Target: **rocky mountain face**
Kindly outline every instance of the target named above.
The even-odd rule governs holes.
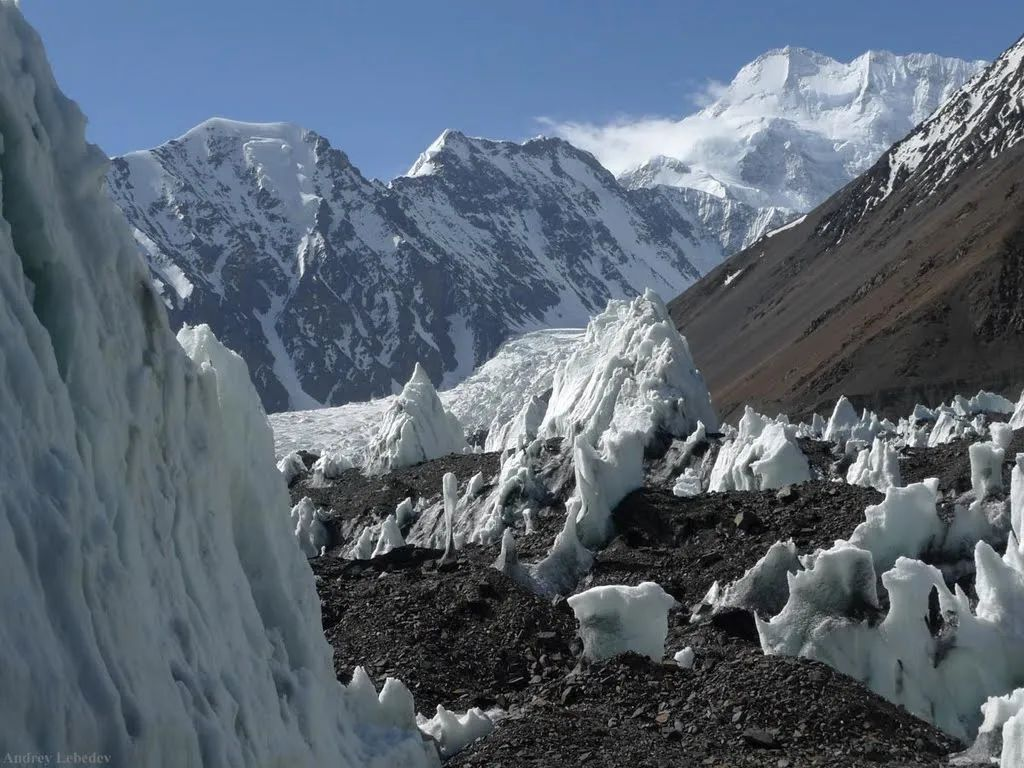
[[[726,412],[745,401],[799,413],[822,408],[841,393],[885,411],[902,410],[918,399],[935,401],[982,384],[1004,387],[1015,396],[1024,381],[1024,193],[1024,39],[954,95],[937,112],[886,153],[869,170],[798,223],[735,255],[672,303],[672,315],[687,336],[716,402]]]
[[[671,206],[682,215],[709,233],[716,235],[725,255],[729,256],[749,246],[763,236],[773,232],[792,221],[798,216],[797,212],[779,207],[755,207],[729,197],[720,197],[698,189],[683,187],[658,186],[648,190]]]
[[[698,112],[658,131],[665,137],[662,153],[624,171],[619,178],[627,188],[664,185],[699,189],[722,198],[739,200],[753,206],[804,212],[816,206],[875,162],[881,154],[928,116],[953,93],[981,70],[985,62],[971,62],[929,54],[898,55],[872,50],[847,63],[804,48],[788,47],[768,52],[742,68],[729,85],[714,92],[714,101]],[[602,154],[585,139],[577,144]]]
[[[314,132],[284,124],[257,125],[214,119],[159,147],[113,159],[108,179],[110,191],[134,227],[135,237],[160,286],[173,323],[208,323],[227,345],[244,355],[267,410],[274,411],[338,404],[393,393],[420,361],[436,384],[449,385],[465,377],[509,336],[538,327],[581,326],[611,298],[637,294],[649,286],[669,297],[678,293],[742,244],[780,222],[739,203],[724,205],[688,190],[626,190],[592,156],[559,139],[535,139],[522,144],[475,139],[447,130],[416,162],[408,174],[385,185],[364,177],[343,154]]]
[[[806,50],[789,48],[767,54],[743,69],[712,105],[682,122],[699,137],[681,157],[658,157],[617,180],[591,156],[560,139],[535,139],[522,144],[481,140],[446,130],[406,174],[386,185],[367,178],[321,135],[288,124],[247,124],[213,118],[163,146],[113,159],[108,187],[134,228],[137,242],[160,285],[174,323],[208,323],[225,343],[244,354],[267,410],[276,411],[341,404],[393,393],[421,361],[435,383],[443,387],[461,380],[512,335],[548,326],[580,326],[610,298],[636,294],[649,287],[671,297],[729,256],[777,228],[847,181],[975,71],[978,65],[942,57],[868,54],[846,65]]]

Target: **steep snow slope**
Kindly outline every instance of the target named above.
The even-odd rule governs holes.
[[[720,197],[698,189],[683,187],[656,186],[648,191],[669,204],[696,227],[716,234],[725,255],[731,255],[751,245],[763,236],[767,235],[794,220],[798,212],[789,209],[777,207],[755,207],[729,197]],[[719,262],[707,264],[705,272],[717,266]]]
[[[673,296],[721,260],[736,241],[707,230],[697,211],[649,190],[626,191],[593,157],[558,139],[535,139],[522,144],[486,141],[446,130],[406,175],[386,186],[366,178],[320,135],[292,126],[246,124],[212,119],[163,146],[114,159],[108,178],[112,194],[133,225],[139,246],[159,282],[173,322],[207,322],[227,344],[244,355],[267,410],[305,409],[393,394],[421,362],[437,386],[451,386],[493,355],[505,338],[541,327],[582,325],[611,298],[634,295],[649,287]]]
[[[555,329],[532,332],[505,342],[495,356],[457,386],[439,393],[443,405],[455,415],[469,435],[488,428],[495,418],[501,423],[509,421],[534,397],[543,396],[551,387],[556,369],[583,337],[582,329]],[[360,464],[368,446],[394,396],[370,401],[314,410],[276,413],[269,417],[274,433],[276,454],[282,456],[299,449],[337,451]]]
[[[808,49],[789,47],[768,52],[741,69],[729,85],[713,93],[714,101],[698,112],[678,120],[656,120],[600,126],[572,124],[558,127],[561,134],[578,146],[593,152],[629,187],[660,185],[689,187],[759,207],[776,207],[798,211],[810,210],[864,170],[982,68],[983,64],[928,54],[897,55],[882,51],[868,51],[847,64]]]
[[[805,412],[830,404],[842,393],[884,412],[903,411],[919,401],[938,402],[966,390],[992,386],[1016,395],[1024,381],[1024,266],[1024,192],[1020,184],[1024,155],[1024,39],[1014,45],[869,170],[798,223],[739,253],[671,304],[673,317],[685,331],[720,408],[726,413],[748,401],[765,408]]]
[[[13,2],[0,2],[0,381],[0,561],[5,572],[0,584],[0,743],[5,753],[53,762],[72,753],[113,766],[431,765],[412,720],[379,703],[371,684],[338,685],[324,638],[313,578],[286,525],[288,495],[273,463],[271,435],[243,362],[201,329],[183,335],[194,363],[177,343],[124,220],[101,192],[106,158],[84,140],[84,118],[56,88],[40,42]]]
[[[628,189],[635,191],[647,189],[658,195],[702,228],[717,234],[726,254],[730,255],[750,245],[766,233],[794,219],[800,212],[786,207],[752,205],[742,201],[727,187],[699,172],[696,178],[692,175],[693,168],[679,160],[659,155],[640,166],[621,175],[618,180]]]
[[[865,202],[860,210],[844,209],[821,223],[819,232],[838,242],[846,231],[908,184],[912,184],[918,196],[931,196],[958,174],[1012,148],[1024,139],[1024,40],[1020,40],[992,64],[978,81],[961,90],[882,158],[879,163],[860,179],[853,194]]]

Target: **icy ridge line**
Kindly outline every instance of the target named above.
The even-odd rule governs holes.
[[[731,253],[784,222],[784,217],[762,214],[743,204],[683,194],[624,189],[591,155],[559,139],[535,139],[522,144],[474,139],[446,130],[414,173],[384,184],[367,178],[321,135],[294,126],[245,124],[214,118],[157,148],[114,158],[107,180],[112,195],[132,224],[141,254],[151,269],[174,324],[208,323],[225,343],[244,355],[267,411],[310,409],[392,395],[419,362],[439,389],[459,383],[510,338],[539,329],[582,325],[610,299],[636,296],[649,286],[669,297],[679,293]]]

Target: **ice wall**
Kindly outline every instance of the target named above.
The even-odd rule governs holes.
[[[788,484],[798,484],[811,479],[809,463],[796,441],[797,427],[770,419],[755,412],[747,405],[734,439],[725,443],[718,454],[709,479],[709,490],[715,492],[734,490],[748,491],[778,488]]]
[[[552,394],[540,429],[541,436],[582,436],[595,448],[601,436],[610,430],[619,434],[630,432],[642,434],[648,444],[662,432],[685,439],[701,420],[710,432],[717,430],[718,421],[706,386],[691,357],[687,343],[674,326],[662,301],[653,291],[649,291],[631,301],[612,300],[604,312],[592,318],[581,344],[556,371]]]
[[[41,43],[14,3],[0,2],[0,487],[0,559],[5,573],[0,586],[0,745],[12,753],[94,752],[112,765],[181,765],[414,766],[431,764],[414,725],[381,709],[375,697],[358,697],[337,683],[320,625],[319,605],[310,572],[289,528],[287,490],[274,465],[272,436],[242,361],[208,337],[192,339],[189,358],[175,339],[126,225],[101,190],[107,159],[84,141],[84,118],[56,88]]]

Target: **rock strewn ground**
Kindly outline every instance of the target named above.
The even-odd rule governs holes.
[[[400,677],[414,694],[420,711],[430,715],[438,703],[460,711],[472,706],[506,708],[521,698],[535,677],[563,676],[576,664],[582,645],[576,637],[574,616],[562,599],[560,607],[519,587],[490,565],[496,553],[472,547],[462,551],[456,565],[437,567],[441,551],[405,547],[369,561],[345,561],[324,557],[311,561],[321,599],[325,633],[335,652],[335,666],[340,678],[346,681],[355,665],[364,665],[373,678]]]
[[[734,492],[679,499],[662,482],[629,494],[614,512],[617,535],[596,557],[594,568],[577,587],[657,581],[681,603],[670,615],[666,654],[690,645],[698,659],[693,670],[628,656],[595,665],[581,659],[575,619],[562,598],[552,601],[530,593],[491,567],[499,548],[467,546],[454,566],[439,566],[440,551],[406,547],[371,561],[351,562],[329,557],[311,560],[322,602],[325,631],[335,650],[336,669],[342,681],[361,663],[380,684],[387,675],[400,677],[413,690],[419,710],[428,716],[439,703],[458,712],[472,706],[499,707],[508,713],[492,734],[449,760],[454,766],[680,766],[946,765],[946,755],[963,747],[927,724],[879,698],[857,682],[813,661],[762,655],[751,614],[733,609],[701,624],[690,624],[689,610],[716,580],[726,583],[744,574],[775,541],[792,538],[802,553],[829,546],[864,520],[864,508],[883,499],[879,492],[824,479],[779,491]],[[325,507],[346,504],[358,514],[384,515],[411,490],[430,498],[445,471],[456,471],[462,483],[478,471],[497,473],[496,454],[448,457],[376,479],[348,473],[321,493]],[[965,441],[938,448],[907,451],[901,463],[906,481],[934,475],[950,497],[958,494],[969,472]],[[544,552],[564,520],[564,499],[571,487],[571,476],[538,515],[538,533],[516,536],[521,558],[530,561]],[[813,444],[814,463],[824,476],[830,452]],[[292,493],[307,494],[300,480]]]
[[[623,656],[601,664],[585,664],[572,676],[539,684],[527,706],[500,723],[493,734],[452,758],[451,765],[501,767],[579,765],[607,768],[656,768],[682,766],[871,766],[944,765],[948,753],[960,746],[940,732],[873,694],[854,681],[818,663],[801,659],[763,656],[757,646],[730,638],[710,627],[696,646],[697,662],[692,670],[683,670],[673,663],[656,663],[634,656]]]

